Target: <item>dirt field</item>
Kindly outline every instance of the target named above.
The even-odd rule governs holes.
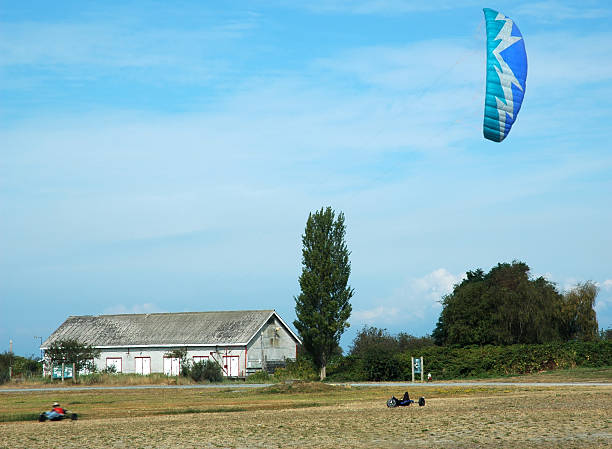
[[[404,392],[386,388],[352,388],[332,387],[319,384],[304,384],[274,387],[258,391],[218,390],[159,390],[40,393],[3,393],[4,408],[0,413],[0,432],[0,448],[191,448],[229,447],[233,448],[322,447],[328,448],[417,447],[538,447],[581,448],[612,447],[612,387],[551,388],[499,387],[476,388],[410,389],[412,397],[427,396],[427,406],[388,409],[384,402],[393,393],[398,395]],[[39,423],[30,419],[54,400],[58,400],[82,416],[78,421],[69,421]]]

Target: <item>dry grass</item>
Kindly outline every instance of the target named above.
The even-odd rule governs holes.
[[[0,424],[0,448],[152,448],[209,448],[220,447],[253,448],[310,447],[359,448],[384,447],[528,447],[591,448],[612,446],[612,387],[553,388],[499,387],[457,388],[410,388],[412,397],[427,396],[427,406],[388,409],[384,403],[391,394],[399,395],[404,392],[385,388],[348,388],[314,384],[297,383],[255,390],[159,390],[2,393],[4,405],[0,418],[7,418],[10,413],[34,413],[47,408],[52,401],[58,400],[83,416],[79,421],[47,422],[8,422]]]

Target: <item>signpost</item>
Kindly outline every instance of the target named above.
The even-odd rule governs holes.
[[[411,357],[412,373],[412,382],[416,381],[415,380],[415,374],[420,374],[421,380],[422,383],[424,379],[424,373],[423,358],[422,356],[419,358]]]
[[[54,364],[52,368],[52,379],[65,379],[73,377],[73,364],[67,364],[63,363],[61,364]],[[63,377],[62,374],[62,367],[63,369]]]

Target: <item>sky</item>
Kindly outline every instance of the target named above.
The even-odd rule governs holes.
[[[459,1],[345,0],[200,2],[196,1],[3,1],[0,5],[0,352],[8,351],[10,339],[16,355],[38,354],[38,346],[70,315],[258,309],[275,309],[288,324],[293,323],[301,268],[301,239],[309,213],[328,206],[345,215],[347,245],[351,253],[352,316],[340,344],[347,351],[357,331],[368,325],[422,337],[433,330],[441,310],[440,301],[468,271],[517,260],[528,263],[533,277],[544,276],[563,291],[588,280],[600,286],[595,307],[600,328],[612,328],[612,152],[609,141],[612,110],[612,8],[607,1]],[[482,137],[486,53],[483,7],[495,9],[514,19],[524,37],[529,66],[524,104],[509,136],[500,144]]]

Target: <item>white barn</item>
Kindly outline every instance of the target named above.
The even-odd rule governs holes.
[[[170,375],[178,375],[180,371],[180,361],[166,356],[169,352],[178,349],[186,349],[188,360],[195,362],[213,360],[221,365],[225,377],[245,377],[256,371],[284,365],[286,360],[296,358],[299,339],[296,335],[274,310],[193,312],[177,313],[127,314],[91,316],[71,316],[40,346],[43,351],[55,342],[70,339],[93,346],[101,351],[99,357],[93,361],[98,371],[114,365],[117,372],[142,374],[163,373]]]

